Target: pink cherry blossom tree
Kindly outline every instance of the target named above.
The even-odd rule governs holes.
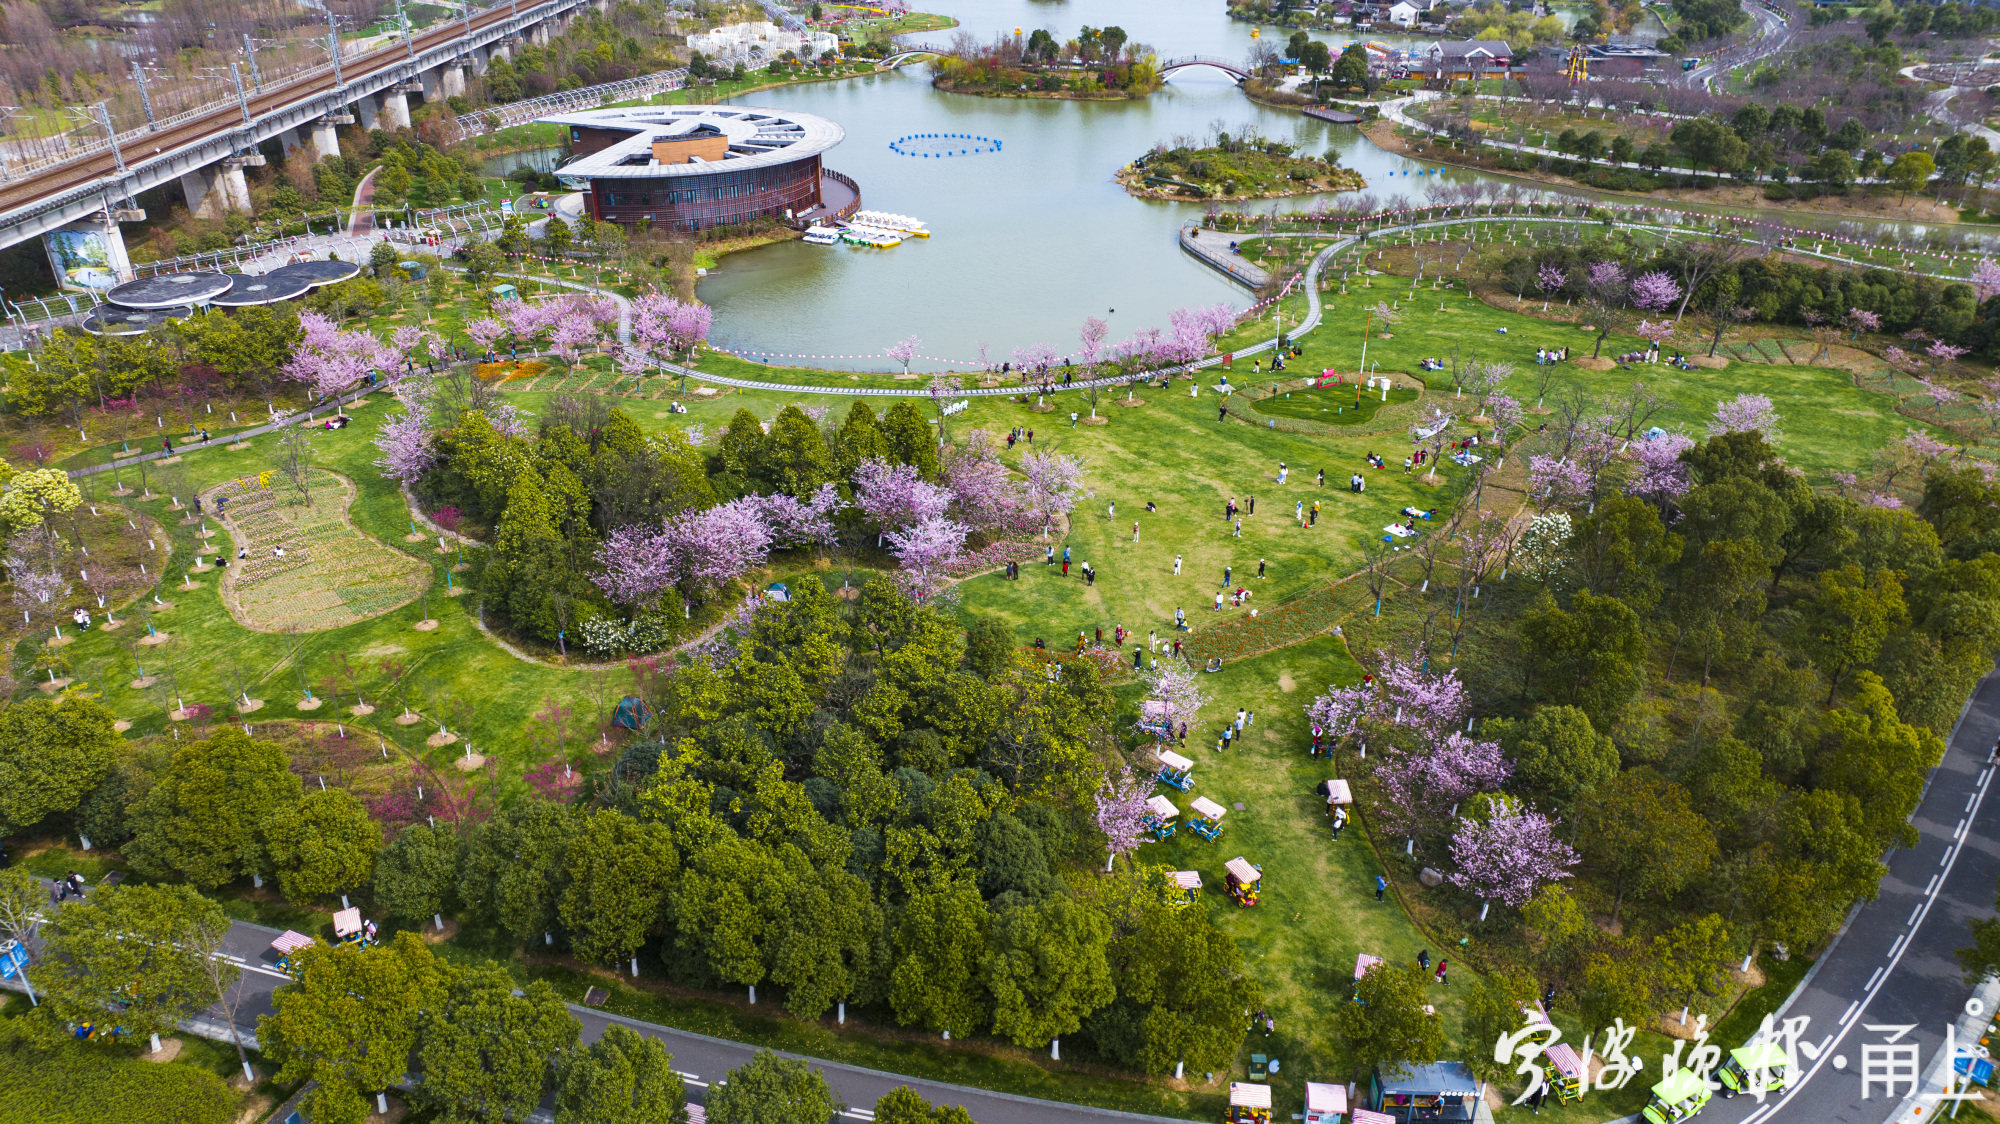
[[[1477,740],[1455,731],[1424,751],[1391,747],[1379,757],[1375,775],[1384,795],[1377,813],[1398,833],[1413,836],[1430,831],[1447,822],[1456,807],[1478,793],[1496,791],[1511,774],[1511,768],[1497,743]]]
[[[1881,329],[1881,317],[1877,313],[1852,306],[1842,318],[1842,324],[1851,332],[1850,339],[1857,339],[1862,332],[1875,332]]]
[[[1040,519],[1044,533],[1051,528],[1055,519],[1066,515],[1073,509],[1082,490],[1080,480],[1085,468],[1085,461],[1077,456],[1031,450],[1022,457],[1022,469],[1027,479],[1027,495],[1029,506]]]
[[[1595,491],[1597,478],[1583,458],[1534,455],[1529,458],[1529,495],[1546,508],[1580,507],[1589,502]]]
[[[912,335],[904,338],[884,349],[884,354],[901,365],[905,375],[909,373],[910,364],[916,355],[920,344],[919,337]]]
[[[1310,723],[1325,734],[1328,744],[1336,744],[1360,732],[1363,722],[1374,714],[1379,700],[1374,689],[1357,684],[1349,687],[1330,686],[1328,690],[1305,707]]]
[[[1936,340],[1931,343],[1924,353],[1930,360],[1930,370],[1934,377],[1941,364],[1954,361],[1968,353],[1969,349],[1949,344],[1941,340]]]
[[[1983,304],[1993,297],[2000,294],[2000,263],[1988,258],[1981,258],[1976,262],[1969,280],[1979,303]]]
[[[1454,884],[1483,899],[1494,900],[1516,909],[1528,903],[1542,886],[1569,877],[1580,859],[1575,851],[1555,835],[1555,822],[1541,813],[1514,808],[1512,801],[1496,801],[1492,813],[1482,821],[1467,817],[1460,820],[1450,842],[1451,858],[1458,869],[1447,877]]]
[[[941,515],[932,515],[914,524],[884,535],[889,550],[912,576],[919,596],[928,596],[943,569],[964,554],[968,530],[964,525]]]
[[[780,493],[754,497],[769,533],[772,549],[784,549],[804,547],[823,548],[838,543],[838,531],[833,518],[846,506],[835,484],[825,483],[811,496],[801,499]]]
[[[974,429],[965,433],[952,445],[943,465],[944,485],[951,495],[950,515],[976,533],[1001,529],[1019,529],[1024,521],[1024,504],[1021,490],[998,454],[998,443],[984,429]]]
[[[1648,312],[1660,312],[1676,303],[1682,295],[1682,288],[1673,276],[1663,271],[1650,271],[1633,277],[1630,287],[1630,302],[1635,308]]]
[[[375,462],[387,476],[403,485],[414,486],[437,460],[437,453],[433,443],[424,407],[420,404],[410,406],[383,424],[374,441],[381,455]]]
[[[1756,431],[1762,433],[1766,441],[1775,444],[1782,438],[1779,424],[1782,420],[1768,396],[1756,394],[1741,394],[1735,398],[1718,403],[1713,420],[1709,423],[1708,432],[1711,437],[1728,433]]]
[[[1029,380],[1030,371],[1037,380],[1046,379],[1050,368],[1060,359],[1055,347],[1045,343],[1036,343],[1015,348],[1010,356],[1015,371],[1024,382]]]
[[[653,530],[635,525],[619,528],[607,537],[596,558],[602,571],[592,579],[613,601],[634,606],[651,603],[667,590],[677,586],[692,597],[705,597],[731,580],[763,565],[771,547],[771,537],[757,498],[743,498],[710,509],[681,512]]]
[[[946,488],[924,481],[915,467],[907,465],[891,465],[878,458],[870,458],[857,468],[854,479],[856,504],[883,534],[905,528],[946,513],[954,497]]]
[[[1396,657],[1386,660],[1381,671],[1384,708],[1392,712],[1391,722],[1422,734],[1426,739],[1436,740],[1463,726],[1471,713],[1470,697],[1455,668],[1438,672],[1427,669],[1428,661],[1420,655],[1408,658]]]
[[[494,355],[494,346],[501,337],[507,334],[507,326],[498,318],[489,316],[473,320],[465,325],[466,335],[490,361]]]
[[[589,317],[571,314],[557,323],[551,335],[550,351],[565,362],[569,372],[573,374],[577,362],[582,356],[595,349],[602,340],[599,325]]]
[[[1197,674],[1182,659],[1168,659],[1162,661],[1156,668],[1141,675],[1147,686],[1148,698],[1164,704],[1165,716],[1170,726],[1195,722],[1200,710],[1209,700],[1200,687]]]
[[[1128,765],[1106,778],[1095,797],[1095,823],[1106,837],[1111,859],[1134,853],[1144,838],[1147,809],[1146,802],[1151,786],[1140,781]]]
[[[1544,294],[1543,311],[1547,310],[1549,297],[1567,285],[1569,279],[1566,271],[1550,262],[1539,267],[1536,272],[1536,288]]]
[[[1098,317],[1087,317],[1079,332],[1080,349],[1077,355],[1084,369],[1084,378],[1090,378],[1102,353],[1103,346],[1108,333],[1108,323]]]
[[[1681,454],[1695,444],[1691,438],[1679,433],[1668,433],[1638,440],[1632,447],[1636,462],[1636,469],[1625,485],[1625,492],[1661,506],[1671,503],[1686,493],[1692,486],[1689,468],[1681,459]]]

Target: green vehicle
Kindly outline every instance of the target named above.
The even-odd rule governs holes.
[[[1776,1042],[1763,1041],[1750,1044],[1732,1051],[1729,1058],[1717,1074],[1725,1099],[1740,1093],[1758,1092],[1757,1080],[1761,1069],[1762,1091],[1767,1093],[1785,1089],[1789,1082],[1786,1053]]]
[[[1691,1119],[1705,1107],[1714,1094],[1706,1081],[1691,1070],[1679,1069],[1651,1088],[1652,1098],[1642,1111],[1643,1119],[1651,1124],[1674,1124]]]

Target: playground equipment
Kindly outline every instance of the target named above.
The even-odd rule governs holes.
[[[1229,1113],[1226,1119],[1230,1124],[1269,1124],[1272,1119],[1272,1103],[1270,1085],[1251,1082],[1231,1082],[1229,1096]]]
[[[1306,1086],[1304,1120],[1306,1124],[1339,1124],[1341,1118],[1349,1111],[1347,1090],[1345,1086],[1324,1083],[1308,1082]]]
[[[1650,1124],[1675,1124],[1693,1118],[1708,1104],[1713,1094],[1706,1081],[1690,1069],[1680,1068],[1651,1088],[1651,1099],[1642,1111],[1642,1118]]]
[[[1178,815],[1178,809],[1168,798],[1155,794],[1146,801],[1148,811],[1142,822],[1142,829],[1153,831],[1156,841],[1164,841],[1173,836],[1175,829],[1175,820]]]
[[[1557,1043],[1546,1048],[1542,1058],[1542,1066],[1546,1086],[1561,1105],[1582,1098],[1586,1077],[1582,1062],[1568,1043]]]
[[[1197,902],[1202,883],[1199,873],[1194,871],[1176,871],[1169,874],[1179,899],[1172,904],[1178,905],[1191,905]]]
[[[1191,805],[1192,810],[1198,818],[1190,824],[1191,829],[1207,840],[1214,841],[1218,839],[1222,828],[1222,820],[1227,811],[1221,805],[1204,796],[1195,798]]]
[[[1246,858],[1239,856],[1228,861],[1225,865],[1228,892],[1240,907],[1253,907],[1258,904],[1261,887],[1261,866],[1249,863]]]
[[[1789,1083],[1786,1051],[1775,1042],[1758,1041],[1734,1050],[1716,1075],[1726,1099],[1740,1093],[1772,1092],[1784,1089]]]
[[[1582,45],[1578,44],[1572,48],[1565,67],[1565,78],[1570,86],[1579,86],[1588,79],[1587,56]]]
[[[313,937],[295,931],[287,930],[271,942],[270,948],[277,956],[276,966],[278,970],[290,973],[294,971],[293,958],[296,953],[317,943]]]
[[[1184,792],[1191,788],[1191,770],[1193,762],[1188,758],[1173,751],[1162,748],[1157,751],[1157,756],[1161,762],[1161,768],[1157,778],[1159,783],[1165,784]]]

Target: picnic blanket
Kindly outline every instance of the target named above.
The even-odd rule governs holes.
[[[1383,528],[1384,532],[1391,536],[1398,537],[1412,537],[1416,536],[1416,531],[1401,524],[1392,523]]]

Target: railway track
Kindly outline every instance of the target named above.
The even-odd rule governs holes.
[[[0,189],[0,212],[5,212],[115,176],[118,168],[113,153],[105,149],[56,166]],[[226,103],[205,114],[151,133],[121,134],[120,143],[128,166],[144,163],[154,156],[243,126],[240,107]],[[321,72],[247,96],[252,119],[303,99],[336,91],[338,87],[331,72]],[[410,48],[400,41],[342,61],[343,85],[408,62]],[[451,43],[464,35],[465,22],[456,20],[418,34],[414,46],[418,53]],[[474,31],[513,18],[508,10],[489,10],[472,17]]]

